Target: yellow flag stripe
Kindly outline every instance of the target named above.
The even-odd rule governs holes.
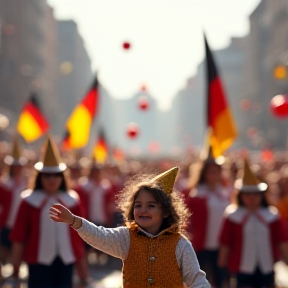
[[[101,163],[105,163],[107,156],[107,152],[105,148],[101,145],[96,145],[94,149],[94,160],[95,158],[96,162]]]
[[[89,140],[90,132],[92,121],[91,115],[85,106],[81,105],[77,106],[74,111],[67,123],[67,128],[70,134],[70,138],[69,141],[71,148],[81,148],[86,146]]]
[[[23,111],[20,116],[17,126],[17,129],[18,133],[22,135],[26,142],[32,142],[39,138],[42,134],[43,133],[37,122],[36,122],[34,118],[29,112],[25,111]]]
[[[217,157],[224,154],[222,153],[229,148],[233,143],[235,139],[237,136],[237,132],[230,109],[226,108],[224,111],[219,114],[215,123],[215,126],[211,134],[212,134],[210,140],[212,146],[214,157]]]

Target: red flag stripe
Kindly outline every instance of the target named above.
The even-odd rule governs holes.
[[[39,127],[42,131],[43,133],[49,129],[49,125],[43,116],[40,111],[32,102],[28,102],[24,107],[23,111],[26,111],[30,113],[33,117],[37,123]]]
[[[214,127],[215,127],[215,122],[217,117],[226,109],[227,109],[227,103],[221,82],[219,78],[218,77],[213,79],[213,81],[209,83],[208,94],[208,122],[209,126]]]
[[[81,104],[88,110],[92,118],[93,118],[95,114],[98,109],[98,89],[96,88],[92,88],[86,95]]]

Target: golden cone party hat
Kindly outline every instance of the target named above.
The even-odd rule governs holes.
[[[59,173],[64,171],[68,167],[62,161],[58,150],[55,144],[50,136],[49,135],[46,143],[43,162],[39,162],[35,164],[34,168],[40,172],[47,173]]]
[[[22,157],[21,156],[21,151],[20,146],[18,141],[18,137],[16,136],[14,139],[12,148],[12,152],[11,155],[7,155],[4,160],[5,163],[9,165],[25,165],[27,162],[26,158]]]
[[[251,170],[249,163],[249,161],[245,158],[244,160],[243,175],[242,179],[236,180],[235,184],[235,188],[236,188],[239,190],[247,192],[261,192],[266,190],[268,186],[266,183],[260,183],[260,182]]]
[[[166,194],[170,194],[172,193],[176,177],[179,170],[179,167],[174,167],[164,172],[152,179],[151,181],[160,185]]]

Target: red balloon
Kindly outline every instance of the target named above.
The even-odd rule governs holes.
[[[148,100],[146,96],[141,96],[138,100],[138,105],[140,109],[145,111],[146,110],[149,108],[149,104]]]
[[[123,48],[126,50],[130,49],[130,45],[131,46],[129,42],[124,42],[123,44]]]
[[[288,96],[286,95],[278,95],[274,97],[273,97],[270,104],[270,108],[271,112],[275,117],[280,118],[284,118],[288,117]]]
[[[135,139],[139,134],[139,129],[137,124],[135,123],[130,123],[129,125],[128,123],[127,132],[126,130],[127,136],[131,139]]]

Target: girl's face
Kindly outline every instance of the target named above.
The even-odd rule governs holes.
[[[209,164],[205,172],[205,179],[207,184],[210,185],[214,185],[218,184],[221,180],[221,169],[218,165],[214,164]]]
[[[257,209],[260,208],[262,199],[263,196],[262,196],[261,192],[241,192],[241,194],[240,196],[244,206],[250,210],[252,210],[252,211]]]
[[[149,233],[155,235],[157,234],[163,221],[164,215],[161,205],[157,203],[155,199],[151,193],[144,189],[142,189],[135,200],[134,204],[134,208],[133,212],[136,223],[142,228]]]
[[[48,194],[52,195],[57,193],[58,192],[63,180],[62,177],[61,173],[42,173],[41,176],[41,183],[44,191]]]

